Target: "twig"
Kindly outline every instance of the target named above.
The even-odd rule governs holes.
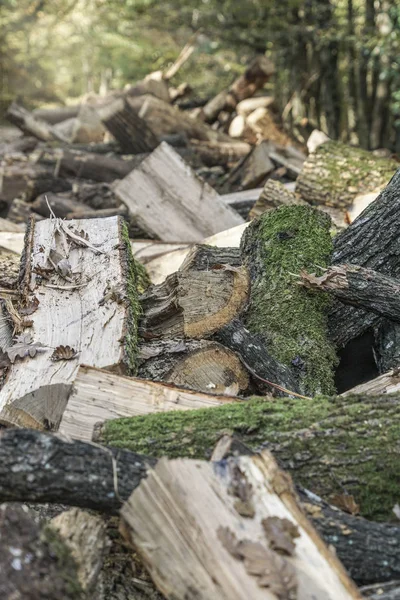
[[[312,400],[312,398],[305,396],[289,390],[277,384],[265,379],[257,374],[244,360],[239,354],[239,358],[248,371],[255,377],[261,381],[289,395],[303,399],[308,400]]]

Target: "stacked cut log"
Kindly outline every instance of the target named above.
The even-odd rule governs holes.
[[[0,583],[2,598],[36,597],[108,600],[210,598],[328,600],[362,598],[355,585],[383,585],[400,578],[399,524],[391,523],[399,512],[398,446],[400,338],[398,231],[400,187],[399,172],[375,200],[396,170],[397,163],[314,135],[308,159],[276,126],[272,98],[258,95],[274,70],[267,57],[257,57],[237,80],[193,115],[172,104],[187,88],[173,91],[168,81],[194,50],[190,43],[168,71],[154,73],[129,88],[67,108],[32,113],[13,103],[8,117],[26,136],[0,145],[1,175],[0,268],[0,502],[29,504],[0,506],[0,570],[7,575]],[[338,350],[372,331],[381,376],[336,396]],[[50,503],[44,525],[31,506],[35,503]],[[374,202],[354,221],[360,194],[367,194],[360,203]]]

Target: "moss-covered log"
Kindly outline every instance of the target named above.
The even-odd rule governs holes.
[[[365,150],[334,141],[329,141],[319,146],[307,159],[297,180],[296,190],[306,202],[317,205],[325,204],[329,206],[346,208],[350,206],[357,195],[362,193],[371,191],[386,184],[394,174],[398,165],[395,161],[384,158],[380,158]]]
[[[295,482],[329,500],[333,494],[352,493],[363,515],[371,519],[380,520],[392,517],[392,508],[400,499],[400,395],[384,395],[376,397],[356,397],[316,398],[312,401],[297,399],[275,399],[271,401],[252,400],[247,402],[196,411],[167,413],[106,422],[101,430],[100,440],[111,445],[154,456],[209,458],[217,441],[223,433],[231,432],[252,449],[268,448],[289,472],[293,474]]]
[[[248,267],[251,284],[250,302],[245,319],[246,327],[253,333],[263,334],[267,348],[273,358],[290,367],[299,379],[301,392],[308,394],[323,393],[334,394],[333,371],[336,360],[334,349],[327,337],[327,313],[330,297],[306,290],[298,285],[296,276],[300,271],[328,266],[332,247],[330,232],[330,218],[316,209],[306,206],[286,206],[266,213],[251,223],[243,235],[241,248],[244,264]]]

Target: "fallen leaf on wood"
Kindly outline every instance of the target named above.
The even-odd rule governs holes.
[[[359,514],[360,510],[360,506],[356,503],[354,497],[348,494],[339,494],[341,495],[336,495],[331,499],[331,503],[335,506],[348,513],[354,516]]]
[[[38,352],[42,352],[47,349],[39,342],[33,342],[31,335],[27,333],[16,336],[14,344],[6,349],[6,352],[11,362],[13,364],[18,356],[23,359],[29,355],[32,359],[36,354]]]
[[[55,349],[51,357],[51,361],[70,360],[77,356],[77,351],[73,348],[68,345],[66,346],[61,345],[56,348]]]
[[[35,296],[29,301],[29,302],[24,305],[26,306],[19,307],[19,314],[23,316],[27,316],[33,314],[37,309],[40,303],[39,299]]]
[[[269,517],[262,520],[262,524],[267,538],[270,544],[270,548],[279,553],[291,556],[294,554],[295,546],[293,539],[299,537],[299,532],[297,526],[288,519],[276,517]]]

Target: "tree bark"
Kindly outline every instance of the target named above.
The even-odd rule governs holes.
[[[98,439],[103,443],[154,456],[209,458],[218,439],[228,430],[253,450],[261,447],[270,449],[276,458],[293,476],[297,484],[311,490],[326,500],[346,492],[353,495],[362,515],[373,520],[393,519],[392,509],[399,497],[398,474],[399,448],[397,443],[400,408],[400,395],[363,396],[307,399],[276,398],[272,400],[250,401],[199,411],[176,412],[112,421],[105,424]]]
[[[333,347],[327,337],[327,319],[328,301],[326,296],[312,295],[297,284],[295,274],[312,265],[327,266],[332,248],[329,230],[330,220],[328,216],[308,206],[287,206],[265,213],[257,220],[252,222],[243,235],[241,247],[243,261],[249,271],[251,286],[250,299],[244,323],[251,332],[260,334],[264,337],[267,351],[275,359],[290,369],[297,380],[299,389],[307,395],[334,393],[333,369],[337,361]]]
[[[395,161],[376,157],[367,151],[334,141],[329,141],[319,146],[307,159],[297,180],[296,191],[303,199],[311,204],[347,208],[352,204],[355,197],[361,193],[372,191],[376,188],[387,183],[395,172],[398,165]]]
[[[237,163],[237,161],[248,155],[251,150],[250,144],[243,142],[238,142],[232,141],[231,143],[223,142],[208,142],[193,140],[191,140],[191,146],[204,164],[207,166],[218,166],[222,165],[226,167],[230,167]]]
[[[334,249],[331,261],[333,265],[348,264],[356,264],[394,278],[400,277],[400,255],[398,230],[400,226],[400,171],[398,171],[378,197],[348,228],[337,236],[334,241]],[[343,347],[351,340],[362,334],[376,322],[376,314],[362,309],[348,306],[337,300],[331,309],[329,317],[329,327],[330,337],[337,347]]]
[[[356,265],[336,265],[330,267],[319,277],[305,272],[301,272],[301,284],[308,289],[330,293],[344,303],[359,307],[376,314],[376,322],[381,316],[396,322],[400,322],[400,280],[388,277],[376,271]]]

